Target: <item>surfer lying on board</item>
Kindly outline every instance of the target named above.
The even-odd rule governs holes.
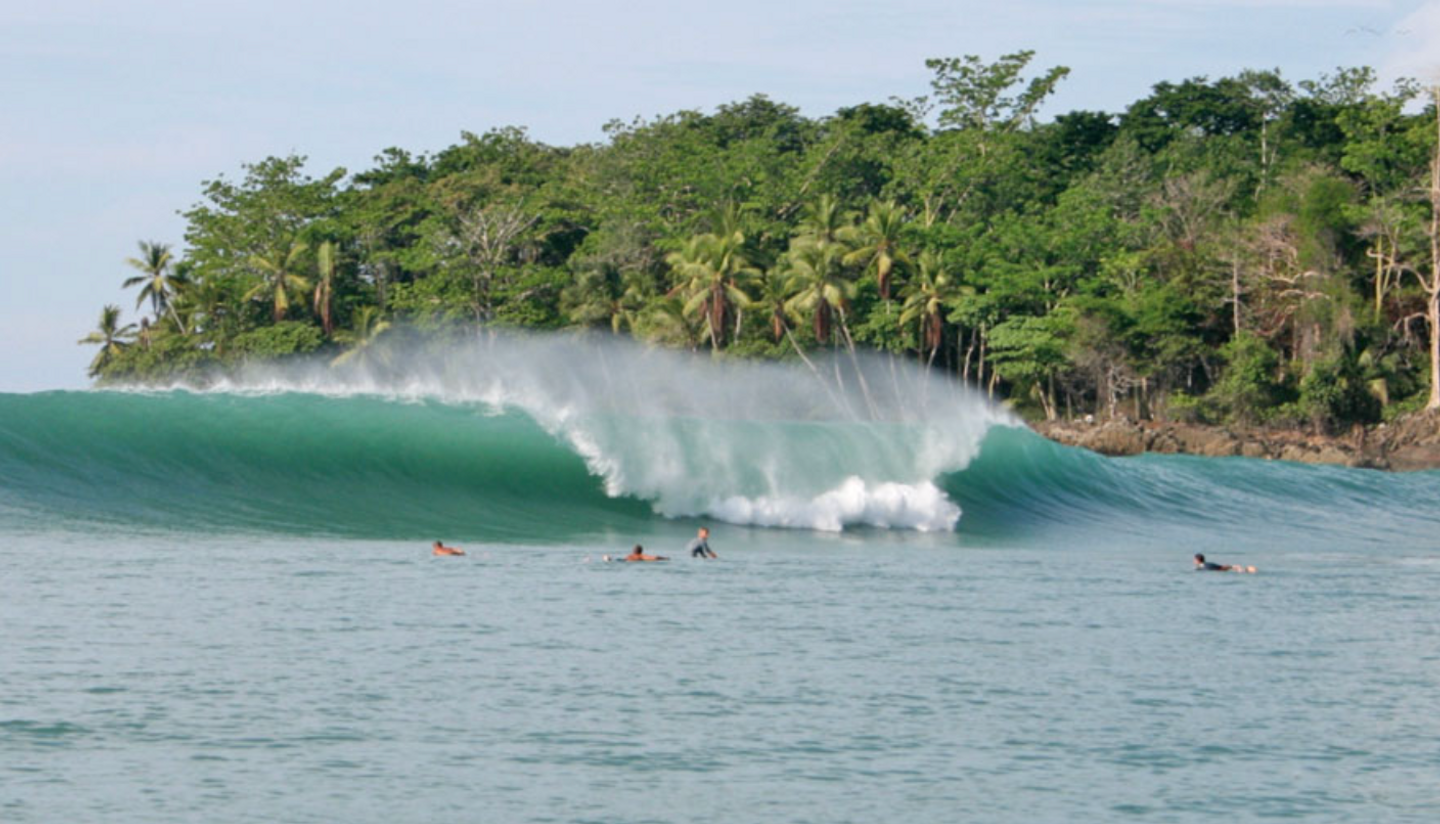
[[[1194,555],[1194,563],[1196,571],[1231,571],[1245,573],[1254,573],[1258,570],[1253,566],[1235,565],[1224,565],[1206,561],[1204,554],[1198,553]]]
[[[464,556],[465,552],[458,548],[444,546],[441,541],[436,540],[433,545],[432,555],[437,556]]]
[[[664,556],[659,556],[647,554],[643,551],[643,547],[637,544],[629,555],[621,560],[629,562],[654,561],[664,561],[669,559]]]
[[[687,545],[687,549],[690,553],[692,558],[717,558],[716,553],[709,547],[708,542],[709,530],[705,527],[700,527],[697,533],[697,537]]]

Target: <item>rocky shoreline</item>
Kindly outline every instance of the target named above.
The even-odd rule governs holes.
[[[1169,422],[1135,421],[1120,419],[1092,423],[1081,421],[1044,421],[1030,424],[1037,433],[1054,441],[1111,456],[1125,456],[1145,453],[1193,455],[1211,457],[1243,457],[1399,471],[1440,470],[1440,413],[1421,413],[1408,416],[1389,424],[1355,428],[1352,432],[1337,436],[1314,435],[1294,430],[1224,427]]]

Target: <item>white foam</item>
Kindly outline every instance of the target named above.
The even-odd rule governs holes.
[[[872,486],[852,475],[838,487],[813,498],[773,497],[748,498],[743,496],[733,496],[714,502],[705,509],[705,514],[730,523],[771,527],[801,528],[837,532],[848,526],[861,525],[882,528],[907,529],[924,532],[953,530],[961,515],[961,510],[934,484],[927,482],[916,484],[883,483]]]

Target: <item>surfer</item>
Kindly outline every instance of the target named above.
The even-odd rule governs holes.
[[[1253,566],[1235,565],[1225,565],[1207,561],[1202,553],[1196,553],[1194,556],[1194,566],[1197,571],[1231,571],[1245,573],[1254,573],[1258,570]]]
[[[665,561],[669,559],[665,556],[661,556],[646,554],[640,544],[637,544],[629,555],[622,560],[629,562],[656,561]]]
[[[712,559],[717,558],[716,553],[710,548],[708,543],[709,531],[707,527],[700,527],[697,533],[697,537],[687,545],[687,549],[690,553],[692,558],[708,558]]]
[[[464,556],[465,552],[458,548],[444,546],[441,541],[437,540],[433,543],[432,555],[437,556]]]

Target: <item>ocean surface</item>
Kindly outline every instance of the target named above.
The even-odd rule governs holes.
[[[317,364],[253,373],[206,387],[0,395],[0,822],[687,822],[1440,821],[1440,476],[1184,457],[1104,458],[1042,441],[974,392],[907,365],[870,357],[795,367],[727,364],[613,345],[546,339],[501,339],[442,356],[408,352],[342,373]],[[1190,572],[1192,553],[1259,567],[1257,575]],[[637,542],[674,560],[661,564],[604,563]],[[710,525],[717,561],[682,556],[697,526]],[[433,539],[467,549],[463,558],[431,558]]]

